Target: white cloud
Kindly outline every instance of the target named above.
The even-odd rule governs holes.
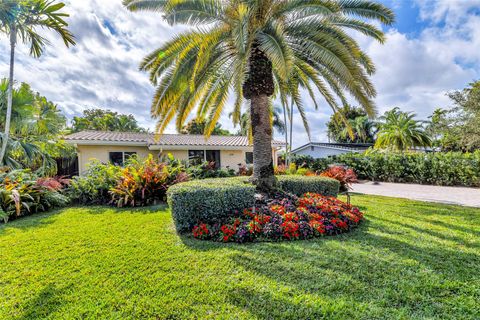
[[[70,28],[77,38],[77,47],[66,49],[58,38],[50,36],[53,46],[47,48],[44,56],[38,60],[29,57],[27,48],[20,45],[16,63],[16,80],[30,83],[33,88],[59,104],[70,117],[91,106],[108,108],[125,113],[133,113],[143,125],[153,128],[154,124],[150,117],[150,102],[154,91],[148,80],[148,75],[138,70],[139,63],[145,55],[185,28],[169,26],[162,21],[159,14],[149,13],[130,13],[122,7],[120,0],[69,0],[65,9],[70,13]],[[461,0],[437,1],[418,0],[422,19],[429,22],[429,26],[420,32],[417,38],[410,38],[394,29],[389,30],[386,45],[380,45],[361,36],[357,37],[361,45],[372,58],[378,69],[373,78],[378,94],[376,101],[381,112],[395,106],[418,113],[421,118],[427,117],[434,108],[448,106],[449,102],[445,95],[446,91],[462,88],[480,75],[480,18],[477,13],[480,6],[480,0]],[[313,140],[326,141],[325,124],[331,112],[322,102],[322,110],[314,111],[311,103],[306,103]],[[2,35],[0,42],[0,75],[4,77],[8,74],[8,40]],[[294,146],[299,146],[308,141],[298,114],[296,114],[294,127],[295,141]],[[224,127],[232,129],[227,109],[220,120]],[[173,125],[168,129],[173,132]]]

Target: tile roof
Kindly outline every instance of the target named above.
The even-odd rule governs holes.
[[[212,136],[206,140],[204,135],[199,135],[169,134],[164,134],[160,136],[152,133],[117,132],[99,131],[82,131],[63,137],[67,141],[74,141],[78,143],[82,141],[89,142],[120,142],[145,143],[146,146],[155,145],[184,146],[219,146],[246,147],[251,146],[246,136]],[[284,146],[283,142],[273,140],[272,144],[276,146]]]

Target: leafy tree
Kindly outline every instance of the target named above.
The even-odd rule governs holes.
[[[83,110],[83,116],[75,116],[72,121],[72,131],[77,132],[87,130],[111,131],[128,132],[145,132],[146,130],[138,125],[137,121],[133,115],[120,114],[114,111],[95,108]]]
[[[197,119],[193,119],[189,122],[182,128],[181,133],[184,134],[192,134],[203,135],[205,131],[206,122],[205,120]],[[224,129],[221,128],[221,124],[217,123],[214,129],[211,134],[215,135],[226,136],[230,136],[231,134],[228,130]]]
[[[75,45],[74,37],[67,29],[68,23],[63,19],[69,15],[60,11],[65,5],[62,3],[57,3],[53,1],[41,0],[2,0],[0,3],[0,31],[8,35],[10,42],[10,62],[9,83],[4,131],[2,138],[2,144],[0,148],[0,165],[4,163],[4,157],[6,152],[7,146],[12,144],[9,142],[12,108],[12,103],[14,79],[14,72],[15,50],[18,39],[30,47],[30,53],[33,57],[37,58],[41,56],[46,45],[49,44],[48,40],[38,33],[38,29],[45,29],[50,30],[58,34],[62,39],[67,47],[71,45]]]
[[[44,173],[53,173],[57,167],[53,158],[71,156],[74,148],[62,142],[60,138],[66,126],[66,118],[61,112],[56,105],[49,101],[44,97],[37,93],[33,92],[28,84],[23,83],[18,86],[13,86],[12,95],[12,107],[11,122],[4,159],[4,164],[12,168],[18,168],[27,167],[36,170],[40,169]],[[0,81],[0,117],[4,118],[8,101],[9,87],[9,83],[7,79]],[[5,122],[0,123],[0,130],[5,131]],[[6,134],[2,133],[0,137],[3,143]]]
[[[349,106],[350,105],[345,105],[344,107],[330,117],[330,120],[327,124],[329,138],[340,143],[373,143],[375,133],[374,122],[371,120],[363,109]]]
[[[272,132],[270,117],[270,108],[274,94],[281,99],[284,106],[290,98],[301,114],[307,129],[307,121],[300,93],[301,87],[309,92],[317,108],[314,89],[320,93],[334,110],[338,109],[335,96],[345,101],[345,94],[349,92],[371,116],[376,112],[372,98],[377,94],[368,76],[374,72],[373,63],[346,30],[353,30],[382,42],[386,38],[381,30],[366,20],[389,24],[394,20],[393,12],[384,6],[373,1],[347,0],[243,0],[233,1],[199,0],[124,0],[125,5],[130,11],[148,10],[162,13],[163,18],[170,24],[185,24],[197,27],[175,37],[147,56],[141,64],[141,69],[150,72],[151,80],[157,87],[152,106],[152,114],[158,119],[157,131],[162,133],[176,115],[176,129],[180,130],[191,112],[196,109],[199,117],[207,119],[206,136],[212,133],[230,95],[234,95],[233,119],[234,125],[240,122],[244,99],[249,100],[254,151],[254,173],[251,181],[261,190],[270,190],[276,185],[271,148]],[[208,29],[199,27],[208,24]]]
[[[423,127],[421,122],[414,119],[416,115],[412,113],[400,111],[397,107],[387,112],[380,118],[379,129],[377,136],[377,140],[375,144],[375,149],[390,149],[396,151],[405,151],[411,148],[432,146],[432,142],[430,137]]]

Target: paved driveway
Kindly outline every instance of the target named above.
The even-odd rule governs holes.
[[[370,182],[365,182],[361,183],[353,184],[353,192],[365,194],[404,198],[415,200],[452,204],[475,207],[480,207],[480,189],[476,188],[454,187],[435,186],[411,184],[388,183],[380,182],[376,184]]]

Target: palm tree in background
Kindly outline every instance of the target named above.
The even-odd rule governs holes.
[[[274,130],[283,135],[286,131],[286,122],[281,119],[281,113],[284,113],[280,107],[274,107],[272,104],[271,109],[271,124]],[[251,121],[249,109],[241,115],[240,122],[240,129],[238,133],[243,136],[247,136],[251,137],[252,133]],[[230,113],[229,116],[232,117],[234,113]]]
[[[380,121],[378,125],[379,129],[375,146],[376,149],[391,149],[397,151],[405,151],[411,148],[420,147],[427,147],[432,145],[431,139],[423,127],[421,122],[414,119],[416,115],[410,112],[406,112],[400,111],[398,107],[388,111],[379,119]]]
[[[53,1],[41,0],[0,0],[0,31],[8,35],[10,43],[10,62],[9,83],[4,133],[0,150],[0,165],[4,164],[4,159],[7,147],[9,143],[12,108],[12,97],[14,78],[15,49],[18,40],[30,47],[30,54],[36,58],[40,57],[49,41],[38,33],[38,29],[47,29],[56,32],[62,39],[67,47],[75,44],[74,37],[66,28],[68,25],[64,19],[70,15],[60,11],[65,5],[62,3],[57,3]]]
[[[241,0],[233,1],[205,0],[124,0],[125,6],[132,11],[148,10],[162,13],[163,18],[170,24],[184,24],[197,27],[178,35],[147,56],[141,64],[141,69],[149,72],[152,83],[157,86],[151,112],[158,121],[157,132],[162,133],[170,122],[176,117],[176,125],[179,130],[190,115],[195,109],[198,117],[207,119],[206,134],[212,132],[231,94],[235,97],[232,116],[234,124],[240,123],[242,106],[245,100],[249,101],[254,151],[254,173],[251,181],[261,190],[267,191],[275,187],[271,147],[272,133],[270,110],[273,97],[279,98],[284,106],[290,98],[307,123],[300,92],[301,87],[311,95],[316,108],[316,90],[322,95],[330,107],[337,111],[337,98],[346,104],[345,94],[350,94],[369,115],[375,115],[375,108],[372,98],[377,94],[368,77],[375,71],[373,63],[346,30],[357,31],[380,42],[385,40],[383,32],[367,20],[371,20],[390,25],[394,19],[393,12],[381,4],[372,1],[350,0]]]

